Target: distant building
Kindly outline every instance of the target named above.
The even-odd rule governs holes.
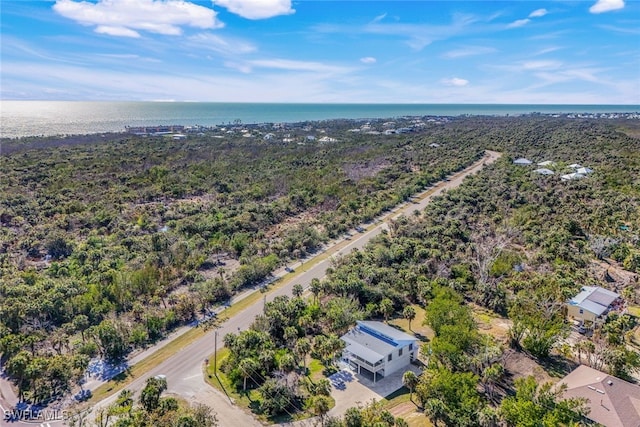
[[[590,410],[587,416],[590,420],[607,427],[640,427],[640,387],[636,385],[587,366],[581,365],[561,380],[557,386],[567,385],[562,395],[563,398],[587,398],[587,406]]]
[[[544,161],[537,164],[539,166],[544,166],[542,167],[549,166],[554,166],[555,164],[555,162],[548,160],[549,161]]]
[[[343,359],[349,363],[352,368],[356,369],[359,374],[367,374],[371,376],[374,382],[378,379],[406,367],[415,359],[418,350],[416,338],[381,322],[373,321],[358,321],[356,327],[341,337],[346,344],[343,354]]]
[[[337,139],[328,136],[324,136],[318,140],[319,142],[324,143],[333,142],[337,142]]]
[[[545,168],[540,168],[533,171],[535,172],[542,175],[554,175],[554,173],[552,170]]]
[[[568,167],[572,169],[578,169],[582,167],[580,164],[575,163],[568,166]]]
[[[607,314],[610,310],[623,305],[620,299],[620,295],[612,291],[599,287],[584,286],[579,294],[572,298],[568,303],[568,316],[584,323],[585,321],[590,322],[594,325],[604,322]]]
[[[589,168],[585,167],[581,167],[575,170],[576,173],[586,175],[593,173],[593,170]]]
[[[586,177],[586,175],[580,173],[574,172],[573,173],[562,175],[561,176],[561,180],[563,181],[576,180],[581,179]]]
[[[517,165],[531,165],[532,163],[531,161],[525,158],[519,158],[513,161],[513,163]]]

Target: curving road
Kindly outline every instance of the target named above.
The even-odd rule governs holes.
[[[220,426],[261,426],[262,424],[249,414],[232,404],[226,396],[205,383],[203,376],[203,367],[205,359],[211,356],[214,351],[214,333],[218,333],[218,349],[223,346],[223,338],[225,334],[248,328],[256,316],[262,312],[264,301],[270,301],[278,295],[292,295],[293,284],[300,284],[305,288],[309,286],[313,278],[323,278],[332,257],[348,253],[355,248],[361,248],[388,226],[384,221],[410,214],[416,210],[423,210],[430,201],[445,190],[459,186],[465,177],[482,169],[485,164],[492,163],[500,157],[501,153],[486,150],[484,157],[469,167],[415,196],[411,202],[404,203],[396,208],[362,233],[352,233],[350,240],[342,240],[334,243],[320,255],[330,255],[308,267],[303,264],[296,264],[297,274],[274,290],[266,294],[264,299],[259,301],[222,323],[217,330],[212,330],[196,341],[176,353],[160,364],[130,383],[127,388],[135,393],[143,388],[147,378],[160,374],[166,375],[168,386],[168,393],[178,395],[191,402],[201,402],[216,410]],[[117,393],[98,403],[95,407],[104,407],[115,401]]]

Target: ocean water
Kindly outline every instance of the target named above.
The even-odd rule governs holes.
[[[25,136],[82,134],[123,131],[126,126],[161,125],[194,125],[211,126],[231,123],[239,120],[243,123],[270,123],[312,121],[330,119],[358,119],[389,118],[407,116],[513,115],[518,115],[536,112],[543,113],[620,113],[640,111],[640,106],[592,105],[505,105],[475,104],[280,104],[258,103],[197,103],[175,102],[104,102],[62,101],[0,101],[0,137],[12,138]]]

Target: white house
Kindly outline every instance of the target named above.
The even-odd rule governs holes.
[[[576,168],[576,173],[580,174],[587,175],[594,172],[593,171],[593,170],[589,168],[585,167],[581,167],[577,169]]]
[[[573,172],[575,173],[566,174],[561,176],[561,180],[566,181],[570,180],[574,180],[581,179],[586,177],[586,175],[579,173]]]
[[[531,161],[525,158],[519,158],[513,161],[513,163],[517,165],[531,165],[532,163]]]
[[[553,171],[547,168],[540,168],[533,171],[535,172],[542,175],[553,175],[554,173]]]
[[[381,377],[386,376],[407,366],[415,359],[418,352],[417,339],[384,323],[375,321],[358,321],[356,326],[340,338],[346,343],[342,358],[353,368],[357,370],[358,374],[364,374],[372,377],[374,382]]]
[[[602,323],[610,309],[616,308],[620,302],[620,295],[614,292],[600,287],[584,286],[579,294],[573,297],[568,303],[568,316],[584,323],[586,321],[593,323],[591,324]]]
[[[540,162],[539,161],[538,166],[544,166],[542,167],[550,166],[554,166],[556,162],[548,160],[546,161]]]

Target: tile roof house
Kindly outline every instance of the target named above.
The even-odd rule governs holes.
[[[561,380],[558,385],[567,385],[562,395],[563,398],[584,398],[588,399],[587,406],[590,410],[586,417],[591,420],[607,427],[640,427],[640,386],[631,383],[584,365],[581,365]]]
[[[409,365],[415,359],[418,350],[417,339],[384,323],[375,321],[358,321],[356,326],[340,338],[346,343],[342,358],[353,368],[357,370],[358,374],[367,374],[371,376],[374,382],[379,378],[390,374]]]
[[[573,297],[568,303],[568,316],[583,322],[587,321],[595,323],[603,321],[610,309],[617,307],[620,302],[620,295],[612,291],[599,287],[584,286],[579,294]]]

